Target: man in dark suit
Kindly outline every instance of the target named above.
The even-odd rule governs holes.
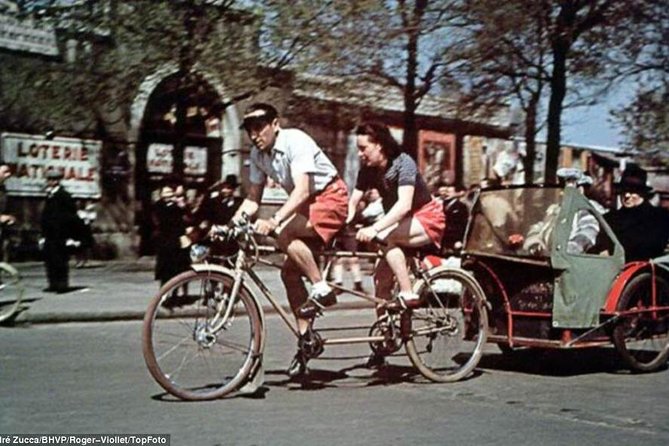
[[[202,239],[213,225],[226,225],[231,219],[243,201],[242,197],[235,196],[234,193],[239,186],[236,174],[231,174],[226,176],[225,180],[218,182],[209,188],[201,203],[194,211],[192,217],[192,221],[195,227],[190,237],[195,241]]]
[[[604,217],[625,250],[625,262],[646,260],[663,255],[669,241],[669,210],[654,206],[648,202],[648,198],[652,196],[652,188],[647,185],[647,172],[636,165],[630,165],[622,174],[620,182],[614,184],[617,192],[620,196],[621,208],[607,213]]]
[[[79,226],[79,220],[76,213],[76,205],[70,194],[62,187],[61,182],[63,175],[60,171],[52,170],[46,173],[47,185],[47,196],[42,215],[41,223],[44,240],[44,248],[43,252],[48,281],[48,287],[46,291],[61,293],[67,292],[69,288],[68,278],[69,274],[69,255],[66,245],[67,238],[75,238],[73,233]]]
[[[461,248],[469,216],[469,210],[466,204],[461,201],[463,193],[459,192],[454,184],[441,183],[437,190],[437,195],[443,202],[446,219],[446,225],[441,242],[442,248],[442,252],[447,255],[451,255]]]

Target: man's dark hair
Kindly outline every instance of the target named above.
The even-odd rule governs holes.
[[[401,147],[397,142],[386,125],[379,122],[364,122],[357,127],[356,131],[356,135],[367,135],[372,143],[380,144],[382,151],[388,160],[394,160],[402,151]]]

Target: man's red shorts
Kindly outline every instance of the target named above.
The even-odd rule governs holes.
[[[297,212],[306,217],[313,226],[315,231],[326,244],[329,242],[345,223],[348,211],[348,193],[346,185],[341,178],[336,178],[321,192],[313,196],[299,207]]]

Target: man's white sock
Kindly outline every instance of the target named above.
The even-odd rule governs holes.
[[[313,294],[321,296],[325,295],[332,291],[332,288],[328,285],[326,281],[322,280],[313,284],[312,289]]]

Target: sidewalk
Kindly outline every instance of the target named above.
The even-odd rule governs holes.
[[[24,300],[24,310],[15,319],[15,324],[26,324],[128,320],[141,320],[150,301],[155,295],[158,289],[158,282],[153,279],[154,259],[150,257],[127,261],[91,262],[83,268],[70,268],[70,286],[83,288],[64,294],[55,294],[42,291],[47,285],[43,263],[34,262],[13,264],[21,273],[25,289]],[[254,269],[284,308],[288,307],[285,291],[279,277],[279,270],[265,266],[258,265]],[[366,301],[349,294],[341,294],[337,308],[357,308],[371,305]],[[267,313],[275,311],[266,299],[259,294],[259,301]],[[368,290],[372,289],[370,277],[365,277],[365,285]]]

